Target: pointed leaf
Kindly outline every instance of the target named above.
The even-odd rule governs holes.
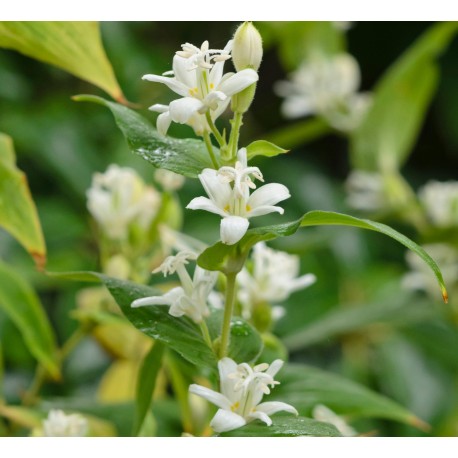
[[[46,249],[42,231],[36,208],[30,192],[25,174],[16,167],[16,159],[11,138],[4,134],[0,134],[0,225],[15,237],[31,255],[39,268],[43,268],[46,261]]]
[[[154,167],[161,168],[192,178],[197,178],[198,174],[205,168],[212,168],[212,164],[204,142],[194,139],[177,139],[159,134],[147,119],[134,111],[126,107],[95,96],[81,95],[72,98],[77,101],[84,101],[97,103],[110,109],[118,126],[125,137],[131,151],[151,163]],[[214,148],[215,153],[218,158],[218,150]]]
[[[381,418],[394,420],[412,425],[421,429],[427,429],[427,425],[406,409],[392,400],[376,393],[365,387],[336,374],[302,364],[287,364],[277,376],[281,383],[274,389],[268,400],[285,402],[294,406],[298,411],[300,415],[311,415],[314,405],[323,404],[338,414],[356,418],[362,417],[371,418]]]
[[[298,220],[288,223],[257,228],[248,230],[244,237],[236,245],[225,245],[221,241],[208,248],[199,256],[197,263],[203,268],[210,270],[218,270],[224,272],[237,271],[241,269],[251,247],[261,241],[267,241],[280,237],[294,234],[299,227],[311,226],[334,225],[350,226],[375,231],[389,236],[420,256],[432,270],[439,284],[444,302],[448,302],[448,297],[441,271],[434,260],[430,257],[426,251],[404,235],[384,224],[339,213],[324,211],[310,211]]]
[[[58,379],[60,375],[55,338],[51,326],[40,302],[34,291],[24,279],[9,266],[0,261],[0,306],[7,314],[12,321],[20,331],[29,350],[34,357],[45,367],[54,378]]]
[[[33,58],[56,66],[103,89],[115,99],[121,102],[125,100],[117,81],[110,63],[105,53],[101,39],[98,22],[72,21],[59,22],[53,21],[42,21],[38,22],[30,21],[0,22],[0,47],[12,49]]]
[[[351,141],[352,162],[355,168],[367,170],[387,170],[398,169],[406,160],[414,145],[428,108],[437,86],[439,73],[436,60],[444,51],[458,30],[458,23],[454,22],[437,23],[430,27],[385,73],[375,89],[373,103],[363,123],[354,131]]]
[[[306,436],[313,437],[337,437],[341,435],[334,426],[328,423],[320,422],[309,418],[290,416],[272,416],[273,425],[269,426],[260,421],[255,421],[241,428],[227,432],[218,435],[222,437],[302,437]]]
[[[246,147],[248,160],[249,160],[256,156],[274,157],[280,154],[288,153],[288,150],[282,148],[268,141],[264,140],[258,140],[253,142]]]

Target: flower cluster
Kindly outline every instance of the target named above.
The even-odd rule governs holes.
[[[208,400],[219,408],[210,424],[215,432],[224,432],[236,429],[254,420],[260,420],[268,425],[273,424],[269,416],[280,411],[285,411],[297,415],[296,409],[290,405],[282,402],[267,402],[261,403],[263,396],[270,393],[270,389],[279,383],[273,379],[283,365],[283,361],[277,359],[270,365],[263,363],[252,368],[246,363],[239,364],[227,357],[220,360],[218,365],[220,380],[220,393],[206,387],[194,384],[189,387],[189,391]]]
[[[284,116],[288,118],[295,118],[313,114],[321,116],[335,129],[343,131],[350,131],[356,128],[362,121],[371,103],[371,98],[369,94],[356,92],[360,84],[360,70],[357,62],[350,54],[338,54],[331,57],[317,56],[303,63],[295,72],[290,75],[290,80],[277,82],[275,89],[278,95],[285,98],[282,108]]]
[[[51,410],[48,415],[47,419],[43,420],[43,435],[47,437],[83,437],[87,435],[88,429],[88,423],[86,419],[80,415],[76,414],[67,415],[61,410]]]
[[[428,216],[433,224],[438,227],[449,227],[458,226],[458,182],[456,181],[441,182],[435,181],[431,181],[419,190],[419,198],[425,209]]]
[[[204,169],[199,178],[209,198],[205,197],[194,198],[186,208],[195,210],[199,209],[208,211],[219,215],[223,218],[221,222],[220,233],[222,242],[229,245],[237,243],[247,231],[249,224],[249,218],[275,212],[283,214],[284,210],[274,205],[290,197],[290,193],[284,185],[277,183],[267,184],[254,191],[250,196],[250,189],[256,188],[253,179],[264,180],[258,167],[248,167],[246,148],[241,148],[238,153],[238,160],[234,167],[222,166],[219,170],[209,169]]]
[[[110,239],[122,240],[128,237],[130,227],[136,225],[144,230],[148,228],[156,215],[160,205],[160,194],[152,187],[146,185],[138,174],[133,169],[120,167],[112,163],[105,173],[96,173],[93,177],[91,186],[87,192],[87,205],[90,212],[97,222],[105,235]]]

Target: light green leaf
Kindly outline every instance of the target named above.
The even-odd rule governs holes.
[[[0,25],[0,47],[12,49],[33,58],[56,66],[101,88],[119,102],[126,102],[116,79],[111,65],[105,53],[101,39],[98,22],[72,21],[59,22],[45,21],[36,22],[22,21],[2,21]]]
[[[36,208],[30,192],[25,174],[16,167],[16,159],[12,141],[10,137],[0,133],[0,225],[15,237],[30,254],[34,259],[39,268],[43,268],[46,261],[46,249],[42,231]]]
[[[147,413],[151,408],[152,397],[156,384],[157,377],[162,365],[162,358],[165,347],[160,341],[155,341],[151,349],[144,359],[139,372],[136,391],[136,411],[132,435],[135,436],[139,435],[146,418]]]
[[[265,140],[258,140],[253,142],[246,147],[248,160],[252,159],[253,157],[258,156],[273,157],[282,154],[287,153],[288,151],[272,143]]]
[[[37,296],[33,290],[17,272],[13,271],[11,267],[0,261],[0,307],[4,310],[21,333],[28,348],[31,353],[47,370],[53,378],[58,379],[60,375],[57,350],[52,329],[47,317]]]
[[[363,123],[352,134],[351,143],[352,163],[355,168],[376,171],[398,169],[406,160],[414,145],[428,108],[437,86],[439,73],[436,60],[444,51],[458,30],[458,22],[447,22],[433,25],[389,68],[375,88],[373,103]]]
[[[233,317],[231,321],[230,336],[230,342],[228,351],[228,355],[235,361],[239,363],[256,361],[263,348],[263,343],[260,335],[252,326],[240,317]],[[224,311],[220,310],[212,313],[207,322],[211,338],[213,340],[220,336]]]
[[[250,249],[256,243],[294,234],[300,227],[310,226],[337,225],[350,226],[375,231],[389,236],[420,256],[431,269],[436,277],[439,284],[444,302],[448,302],[448,297],[441,271],[434,260],[430,257],[426,251],[410,239],[386,225],[366,219],[362,219],[339,213],[324,211],[312,211],[307,213],[301,218],[293,222],[252,229],[248,230],[244,237],[236,245],[225,245],[221,241],[206,249],[199,257],[197,261],[198,265],[208,270],[218,270],[224,273],[239,271],[242,267]]]
[[[73,97],[74,100],[98,103],[110,109],[118,126],[124,135],[131,151],[149,162],[158,168],[162,168],[192,178],[197,178],[198,174],[205,168],[212,168],[212,164],[204,142],[196,139],[177,139],[159,134],[149,121],[134,111],[126,107],[95,96],[82,95]],[[218,149],[214,148],[215,154],[219,157]]]
[[[318,404],[323,404],[338,414],[354,418],[360,417],[389,419],[409,424],[422,429],[427,429],[427,425],[402,406],[391,400],[339,375],[301,364],[287,364],[278,375],[277,378],[281,383],[274,389],[269,397],[269,401],[281,401],[293,405],[298,411],[300,415],[311,415],[313,408]]]
[[[337,437],[341,435],[334,426],[328,423],[320,422],[309,418],[290,416],[272,416],[273,424],[269,426],[260,421],[253,422],[241,428],[227,432],[218,435],[222,437],[301,437],[305,436],[314,437]]]

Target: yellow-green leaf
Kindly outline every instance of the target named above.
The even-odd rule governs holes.
[[[9,136],[0,133],[0,225],[15,237],[31,255],[35,260],[38,267],[44,267],[46,259],[46,249],[43,234],[35,205],[30,192],[25,174],[16,167],[15,160],[15,155],[11,138]]]
[[[6,313],[19,330],[30,352],[49,372],[56,380],[60,375],[57,349],[53,332],[47,317],[39,300],[35,292],[25,280],[8,265],[0,261],[0,306]]]
[[[125,99],[114,74],[112,67],[107,57],[102,44],[99,26],[98,22],[72,21],[42,21],[38,22],[32,21],[1,21],[0,26],[0,47],[12,49],[33,58],[56,66],[76,76],[97,86],[105,91],[118,101],[124,103]]]

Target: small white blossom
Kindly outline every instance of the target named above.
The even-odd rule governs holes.
[[[47,437],[85,437],[88,431],[88,423],[86,419],[80,415],[76,414],[67,415],[61,410],[51,410],[48,415],[47,419],[43,420],[43,434]]]
[[[430,181],[418,191],[419,198],[425,209],[429,218],[434,225],[438,227],[449,227],[458,226],[458,181],[450,181],[446,182]]]
[[[250,188],[256,187],[251,179],[263,179],[258,167],[247,167],[246,148],[241,148],[238,153],[238,161],[235,167],[222,167],[217,171],[213,169],[204,169],[199,178],[209,198],[205,197],[198,197],[193,199],[186,208],[196,210],[205,210],[222,216],[220,232],[222,242],[229,245],[237,243],[247,231],[249,224],[249,218],[260,216],[273,212],[284,213],[283,208],[274,205],[288,198],[290,194],[286,186],[278,183],[270,183],[260,187],[250,195]],[[229,184],[234,181],[233,187]]]
[[[406,260],[411,270],[403,276],[402,283],[403,287],[412,290],[418,290],[427,292],[431,298],[437,298],[437,281],[435,277],[431,272],[428,267],[415,253],[408,251],[406,254]],[[435,243],[422,246],[427,252],[437,263],[442,273],[445,282],[451,289],[458,284],[458,250],[450,245],[442,243]]]
[[[193,277],[191,278],[185,267],[189,260],[195,260],[197,256],[193,253],[188,251],[183,251],[174,256],[170,256],[165,259],[161,266],[154,270],[153,273],[161,272],[166,276],[177,272],[181,283],[181,287],[176,287],[161,296],[153,296],[138,299],[132,302],[131,307],[137,307],[155,305],[170,305],[169,314],[176,317],[187,316],[197,323],[201,323],[205,317],[209,315],[209,310],[207,304],[209,296],[217,279],[217,272],[211,272],[196,266]]]
[[[252,251],[253,269],[251,274],[246,268],[241,271],[237,278],[239,287],[238,292],[238,298],[244,307],[244,316],[249,319],[251,307],[257,303],[267,302],[273,304],[286,300],[293,292],[306,288],[316,282],[316,276],[312,274],[307,274],[299,277],[300,265],[300,260],[298,256],[275,250],[268,248],[264,242],[257,243]]]
[[[281,402],[267,402],[261,403],[263,396],[270,393],[270,389],[279,383],[273,379],[283,365],[283,361],[275,360],[270,366],[264,363],[252,368],[246,363],[238,364],[228,357],[219,360],[218,364],[220,379],[220,393],[199,385],[193,384],[188,388],[190,392],[206,399],[220,408],[213,418],[210,424],[214,431],[219,433],[236,429],[256,419],[261,420],[269,426],[273,423],[269,416],[280,411],[284,411],[299,415],[294,406]]]
[[[160,206],[160,194],[152,187],[146,185],[134,169],[120,167],[112,163],[104,174],[98,173],[94,174],[91,187],[87,192],[87,205],[90,212],[108,238],[113,239],[127,239],[130,225],[136,224],[144,230],[148,229]]]
[[[347,202],[349,206],[360,211],[371,212],[381,211],[387,207],[387,197],[385,192],[385,188],[382,176],[378,173],[374,172],[369,172],[361,170],[353,170],[346,181],[345,186],[347,193]]]
[[[346,423],[344,419],[336,414],[330,409],[324,405],[319,404],[314,407],[312,414],[313,418],[319,421],[329,423],[335,426],[342,436],[347,437],[353,437],[359,434],[350,426]]]
[[[165,135],[171,122],[191,125],[199,136],[205,131],[209,131],[204,115],[209,110],[213,120],[223,113],[231,100],[231,96],[240,92],[258,80],[258,73],[251,69],[245,69],[239,72],[223,74],[224,62],[230,58],[230,52],[232,48],[232,41],[229,41],[224,50],[209,49],[208,42],[204,42],[200,48],[188,43],[181,46],[183,50],[176,53],[173,60],[173,70],[161,76],[148,74],[143,76],[144,80],[162,83],[182,97],[171,102],[168,106],[159,104],[153,105],[150,109],[161,113],[158,118],[157,125],[158,131]]]
[[[274,86],[278,95],[285,98],[282,108],[284,116],[288,118],[295,118],[313,114],[324,117],[331,126],[341,131],[350,131],[358,127],[365,115],[371,102],[370,94],[356,92],[360,84],[360,72],[358,64],[350,54],[339,54],[332,57],[326,58],[322,56],[317,56],[302,64],[290,77],[290,81],[280,81]]]
[[[154,174],[154,177],[157,183],[159,183],[165,191],[176,191],[182,188],[185,182],[185,176],[163,169],[157,169]]]

